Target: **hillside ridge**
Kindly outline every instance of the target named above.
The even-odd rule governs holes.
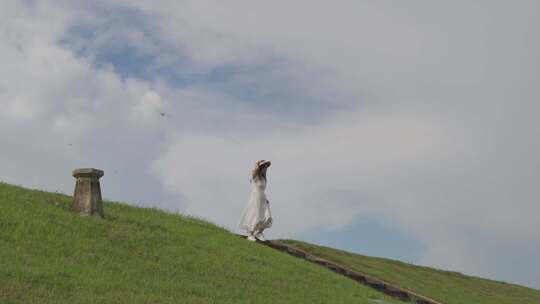
[[[257,244],[240,239],[230,232],[211,223],[189,216],[168,213],[154,208],[141,208],[115,202],[104,202],[105,218],[82,217],[70,212],[72,196],[22,188],[0,183],[0,303],[76,304],[81,303],[203,303],[321,303],[358,303],[362,304],[383,303],[398,304],[397,300],[314,265]]]
[[[355,281],[403,301],[409,301],[416,304],[444,304],[433,299],[384,281],[361,272],[355,271],[347,267],[319,257],[304,251],[292,245],[286,243],[281,240],[269,240],[264,242],[258,241],[257,242],[277,250],[288,253],[288,254],[319,265],[325,268],[342,275]],[[243,238],[247,237],[243,235],[238,235]]]
[[[273,240],[267,244],[286,253],[281,253],[264,246],[242,240],[229,231],[213,224],[190,216],[169,213],[155,208],[142,208],[116,202],[104,202],[106,215],[104,219],[81,217],[70,212],[71,195],[32,190],[0,182],[0,303],[177,303],[179,299],[186,303],[404,303],[394,297],[416,301],[424,299],[446,304],[540,304],[540,291],[516,285],[506,284],[425,267],[419,267],[392,260],[368,257],[293,240]],[[392,298],[381,292],[394,293]]]

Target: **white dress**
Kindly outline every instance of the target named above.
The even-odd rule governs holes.
[[[265,194],[266,180],[257,176],[251,179],[252,191],[247,206],[243,212],[240,220],[239,227],[249,233],[263,232],[261,231],[272,226],[272,219],[269,205]]]

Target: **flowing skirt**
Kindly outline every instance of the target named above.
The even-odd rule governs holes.
[[[239,227],[244,230],[250,233],[259,232],[263,230],[272,226],[272,220],[270,208],[265,195],[264,192],[256,190],[252,192],[249,200],[247,206],[243,212],[240,220]]]

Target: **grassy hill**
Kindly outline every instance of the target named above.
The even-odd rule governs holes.
[[[459,273],[412,265],[393,260],[365,256],[325,247],[292,240],[281,240],[281,242],[291,245],[304,251],[346,267],[352,270],[360,272],[410,290],[447,304],[540,304],[540,291],[516,285],[463,275]]]
[[[403,303],[323,268],[262,245],[246,241],[225,230],[205,221],[152,209],[135,207],[119,203],[105,202],[106,220],[80,217],[68,212],[71,197],[60,194],[31,190],[0,183],[0,303],[365,303]],[[296,241],[284,241],[294,246],[352,269],[415,291],[448,304],[466,303],[483,304],[521,303],[525,304],[540,303],[540,291],[518,286],[466,276],[456,273],[415,266],[395,261],[358,255]]]
[[[76,216],[67,211],[71,198],[65,195],[29,190],[0,183],[0,303],[295,303],[400,303],[382,294],[322,268],[261,245],[246,241],[214,225],[197,219],[170,214],[158,210],[132,207],[124,204],[105,202],[107,218],[103,220]]]

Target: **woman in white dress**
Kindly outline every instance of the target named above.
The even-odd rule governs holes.
[[[260,160],[255,163],[255,167],[252,172],[250,181],[252,185],[252,191],[247,206],[242,214],[239,226],[242,229],[247,231],[247,240],[254,241],[257,239],[261,241],[266,241],[262,231],[272,226],[272,219],[268,200],[265,194],[265,190],[267,181],[266,176],[266,172],[271,163],[270,161]]]

